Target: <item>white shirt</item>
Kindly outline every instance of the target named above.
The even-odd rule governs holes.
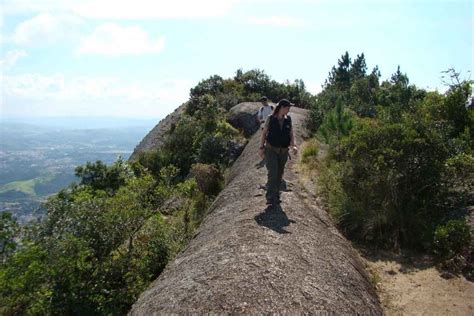
[[[260,122],[264,124],[266,121],[269,115],[271,115],[273,112],[273,108],[269,105],[268,105],[260,108],[257,114],[260,121]]]

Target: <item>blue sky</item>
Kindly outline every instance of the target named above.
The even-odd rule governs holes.
[[[136,0],[132,1],[110,0],[2,0],[0,24],[1,53],[0,57],[2,98],[0,114],[4,117],[53,116],[112,116],[142,118],[162,118],[188,99],[189,89],[205,78],[217,74],[225,78],[232,77],[237,69],[261,69],[277,81],[303,79],[310,92],[317,93],[340,56],[347,50],[352,58],[363,52],[370,70],[378,64],[383,79],[389,78],[399,64],[414,85],[431,90],[446,90],[440,79],[443,70],[453,67],[465,78],[469,77],[474,65],[473,28],[474,6],[471,0],[357,1],[327,0],[204,0],[198,1],[176,0]]]

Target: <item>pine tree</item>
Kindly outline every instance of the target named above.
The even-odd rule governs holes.
[[[360,54],[362,55],[357,55],[357,57],[353,62],[351,66],[350,72],[350,76],[352,80],[354,80],[365,77],[366,75],[367,67],[364,55],[364,53]]]

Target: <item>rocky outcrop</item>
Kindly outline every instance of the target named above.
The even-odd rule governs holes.
[[[336,229],[327,214],[315,205],[313,196],[305,191],[299,182],[295,165],[296,157],[289,161],[285,173],[288,190],[282,193],[282,205],[274,209],[266,208],[263,187],[266,181],[266,170],[259,162],[258,151],[260,130],[250,140],[244,151],[233,165],[226,187],[218,196],[194,238],[190,243],[139,298],[130,311],[130,315],[232,313],[266,314],[270,313],[293,314],[352,314],[376,315],[383,314],[378,299],[358,256],[349,243]],[[290,110],[298,143],[302,141],[302,124],[307,112],[296,107]]]
[[[177,123],[180,117],[184,112],[186,107],[186,103],[184,103],[173,112],[160,121],[142,140],[135,148],[129,160],[137,159],[140,153],[156,149],[163,145],[166,133]],[[261,106],[261,102],[245,102],[231,108],[228,114],[228,122],[237,129],[242,130],[245,136],[248,137],[254,133],[258,129],[259,125],[256,119],[256,113]],[[231,148],[233,149],[229,156],[233,162],[241,152],[242,144],[237,139]]]
[[[163,145],[164,139],[166,134],[178,121],[180,117],[184,112],[186,107],[186,102],[180,106],[173,112],[160,121],[142,140],[135,148],[134,151],[128,160],[133,160],[137,159],[140,153],[145,152],[158,148]]]
[[[259,124],[256,119],[256,114],[259,108],[262,106],[260,102],[244,102],[233,107],[229,110],[228,117],[228,122],[233,126],[238,129],[243,131],[245,137],[249,137],[257,131],[259,127]]]

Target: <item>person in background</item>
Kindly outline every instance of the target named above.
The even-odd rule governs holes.
[[[268,99],[266,96],[262,96],[259,100],[262,104],[260,108],[257,113],[257,120],[260,125],[261,128],[263,129],[265,122],[269,115],[271,115],[274,109],[274,107],[273,106],[269,104]]]
[[[274,206],[280,203],[280,189],[285,165],[287,161],[290,147],[295,155],[298,149],[295,142],[291,118],[288,114],[290,107],[295,105],[286,99],[282,99],[278,103],[272,114],[267,119],[263,128],[259,150],[259,154],[262,159],[265,159],[265,163],[268,173],[266,189],[266,195],[267,205]]]

